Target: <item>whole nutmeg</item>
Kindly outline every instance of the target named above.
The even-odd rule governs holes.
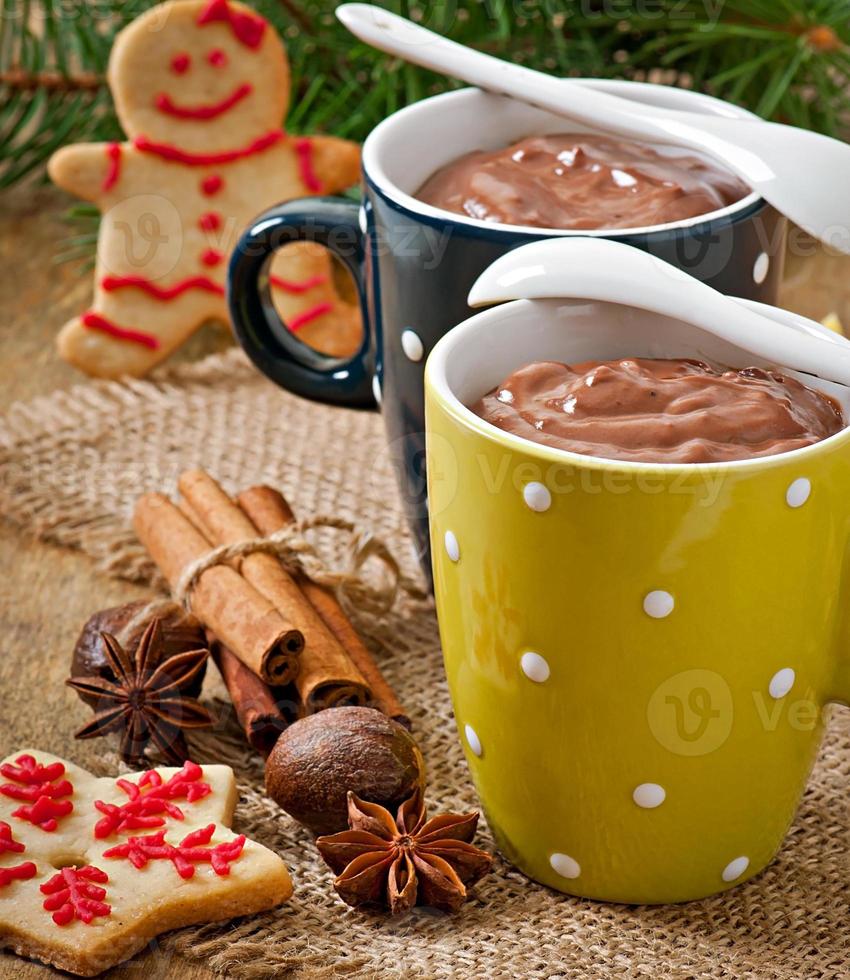
[[[105,655],[100,633],[106,632],[121,638],[121,633],[142,609],[149,604],[147,600],[139,600],[96,612],[86,622],[76,642],[72,657],[70,676],[75,677],[98,677],[109,680],[115,680]],[[163,634],[163,660],[191,650],[206,648],[208,644],[202,625],[196,618],[175,605],[173,610],[159,613]],[[122,646],[132,656],[150,620],[146,619],[135,627],[130,637],[123,638]],[[206,671],[203,667],[183,692],[187,696],[198,697]],[[81,699],[93,707],[97,705],[97,699],[80,693]]]
[[[266,793],[294,818],[318,834],[330,834],[347,828],[347,794],[350,790],[363,800],[378,803],[392,812],[417,789],[424,790],[425,768],[421,751],[410,733],[401,725],[374,709],[359,707],[339,707],[325,710],[298,720],[286,729],[278,739],[266,763]]]

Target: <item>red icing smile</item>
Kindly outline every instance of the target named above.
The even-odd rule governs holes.
[[[216,103],[194,106],[182,106],[175,103],[168,94],[161,93],[155,97],[155,107],[165,114],[175,117],[185,119],[208,120],[216,118],[232,108],[252,93],[253,87],[248,83],[244,83],[239,86],[227,97]]]

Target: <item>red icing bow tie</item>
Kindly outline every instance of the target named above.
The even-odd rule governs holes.
[[[223,22],[228,23],[239,42],[250,48],[255,49],[260,45],[267,21],[258,16],[232,10],[227,0],[210,0],[198,17],[197,22],[199,26],[215,22]]]

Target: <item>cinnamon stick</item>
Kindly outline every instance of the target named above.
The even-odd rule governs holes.
[[[270,684],[283,686],[295,678],[299,667],[299,657],[305,641],[301,632],[285,622],[273,605],[232,568],[224,565],[215,565],[202,573],[190,597],[193,613],[226,644],[243,663]],[[204,537],[168,498],[158,493],[147,493],[137,501],[132,522],[138,537],[174,589],[188,565],[209,552],[209,545]]]
[[[270,688],[254,672],[250,670],[225,646],[209,634],[209,642],[212,655],[231,698],[236,715],[249,743],[265,757],[269,754],[282,731],[286,728],[287,722]]]
[[[296,582],[274,555],[258,552],[246,555],[239,560],[238,567],[243,577],[271,602],[286,620],[296,625],[304,635],[305,643],[295,684],[304,712],[309,713],[339,705],[364,705],[371,697],[367,681]],[[179,478],[178,485],[191,518],[214,545],[235,544],[262,535],[247,515],[230,498],[213,478],[202,470],[184,472]]]
[[[372,693],[372,704],[382,712],[410,729],[411,721],[345,612],[333,592],[303,576],[299,576],[297,582],[326,625],[336,637],[366,680]],[[283,494],[269,486],[254,486],[240,493],[237,502],[262,535],[271,535],[296,519]]]

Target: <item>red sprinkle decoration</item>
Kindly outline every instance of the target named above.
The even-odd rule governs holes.
[[[205,266],[212,267],[216,266],[221,263],[224,257],[220,251],[212,248],[208,248],[201,254],[200,259]]]
[[[76,919],[89,925],[95,917],[105,917],[111,915],[111,906],[103,902],[107,891],[99,885],[109,882],[108,874],[93,866],[85,866],[78,869],[73,867],[64,868],[46,882],[40,886],[40,891],[47,897],[42,906],[45,910],[53,913],[52,918],[57,925],[64,926]]]
[[[330,302],[322,302],[292,317],[288,318],[287,325],[291,332],[295,333],[307,324],[322,315],[332,310],[334,305]]]
[[[37,869],[35,863],[28,861],[15,866],[0,868],[0,888],[5,887],[15,880],[27,880],[36,875]],[[9,852],[16,853],[21,853],[25,851],[25,845],[13,839],[11,826],[4,821],[0,821],[0,854]]]
[[[229,62],[226,54],[222,49],[216,48],[209,52],[207,56],[207,60],[210,65],[214,67],[223,67]]]
[[[178,799],[193,803],[212,793],[211,785],[201,780],[203,768],[188,760],[181,770],[164,783],[156,769],[145,772],[136,784],[121,778],[116,783],[128,796],[128,802],[120,805],[96,801],[95,806],[104,816],[94,827],[94,838],[103,839],[121,831],[164,826],[164,814],[177,820],[184,820],[184,812],[170,801]]]
[[[258,48],[261,43],[267,21],[260,17],[252,14],[232,10],[226,0],[210,0],[206,7],[202,10],[197,19],[197,24],[201,26],[215,22],[224,22],[228,24],[239,42],[252,49]]]
[[[252,93],[253,87],[248,83],[242,83],[231,94],[218,102],[195,106],[182,106],[175,104],[167,93],[157,94],[154,101],[155,106],[159,111],[171,116],[178,118],[200,120],[204,121],[214,119],[226,112]]]
[[[163,301],[169,301],[189,290],[197,289],[221,295],[224,295],[224,287],[205,276],[197,276],[185,278],[168,287],[163,287],[144,277],[138,276],[105,276],[101,281],[101,287],[108,292],[116,291],[125,288],[139,288],[154,298]]]
[[[222,216],[217,212],[210,211],[201,215],[198,221],[199,228],[204,231],[214,231],[219,230],[222,224]]]
[[[160,341],[152,335],[144,332],[122,327],[92,311],[88,311],[81,318],[83,325],[88,328],[100,331],[121,340],[125,340],[142,345],[154,350],[159,349]]]
[[[58,820],[73,811],[73,803],[69,800],[59,799],[73,794],[73,786],[64,776],[65,766],[60,762],[43,765],[37,762],[33,756],[24,754],[17,758],[14,764],[6,763],[0,766],[0,774],[15,782],[0,784],[0,794],[9,798],[30,803],[15,810],[12,815],[22,820],[30,822],[47,832],[56,831]]]
[[[191,62],[190,56],[186,53],[179,53],[171,60],[171,70],[176,74],[184,74],[189,69]]]
[[[54,832],[58,825],[58,820],[70,814],[73,810],[73,803],[68,800],[53,800],[45,796],[41,796],[33,804],[20,807],[11,814],[22,820],[30,822],[46,832]]]
[[[320,193],[323,185],[314,171],[312,155],[313,151],[312,144],[309,138],[303,137],[294,141],[294,148],[297,155],[302,182],[311,192]]]
[[[315,287],[327,283],[329,277],[325,275],[317,275],[301,281],[288,280],[277,276],[272,275],[269,280],[272,286],[293,294],[300,294],[306,292]]]
[[[164,159],[192,166],[214,166],[233,162],[262,152],[287,136],[282,130],[272,130],[243,147],[214,153],[193,153],[167,143],[157,143],[144,136],[134,137],[133,144],[139,151],[151,153]]]
[[[25,754],[17,758],[14,763],[5,763],[0,766],[0,774],[20,785],[0,784],[0,793],[8,797],[19,800],[34,801],[40,796],[47,796],[51,798],[68,796],[73,793],[72,784],[66,779],[61,779],[65,773],[65,766],[60,762],[43,765],[37,762],[33,756]]]
[[[107,144],[105,150],[108,161],[107,171],[102,184],[102,190],[107,191],[111,189],[118,181],[120,174],[122,154],[122,149],[120,143],[112,142]]]
[[[0,821],[0,854],[9,852],[16,853],[21,853],[25,851],[25,845],[13,839],[11,826],[4,821]]]
[[[37,867],[35,863],[28,861],[15,866],[4,868],[0,868],[0,888],[6,887],[12,882],[16,880],[28,880],[35,876],[37,872]]]
[[[143,837],[131,837],[127,842],[104,851],[103,857],[120,857],[128,860],[138,869],[143,869],[150,860],[170,860],[182,879],[193,878],[196,864],[210,863],[216,875],[225,876],[229,874],[230,864],[237,860],[243,849],[246,839],[243,834],[231,841],[207,847],[215,830],[215,823],[188,834],[176,847],[164,841],[165,831]]]
[[[204,178],[201,183],[201,189],[203,194],[207,196],[213,196],[221,189],[224,183],[223,178],[218,175],[211,175]]]

